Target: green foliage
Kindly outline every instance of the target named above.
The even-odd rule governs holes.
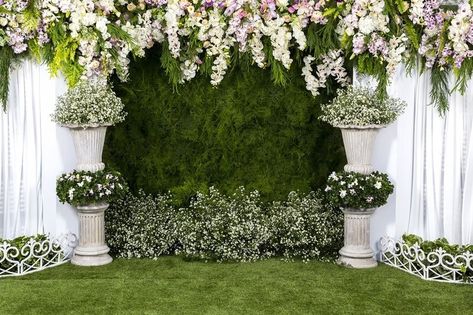
[[[181,79],[181,73],[179,61],[172,57],[171,53],[168,46],[169,44],[164,41],[160,61],[161,61],[161,65],[169,79],[169,83],[171,84],[173,89],[175,89],[179,83]],[[210,58],[207,58],[205,64],[207,66],[202,69],[211,69],[211,65]]]
[[[314,260],[331,260],[338,256],[339,249],[343,247],[343,214],[338,210],[323,204],[323,196],[319,193],[312,192],[305,196],[301,196],[295,192],[290,192],[286,201],[282,202],[273,202],[269,210],[271,243],[277,256],[282,256],[286,259],[291,260],[295,258],[299,258],[305,261]]]
[[[37,234],[39,235],[31,236],[20,236],[10,240],[0,238],[0,244],[2,244],[5,242],[12,246],[20,249],[21,248],[27,244],[30,240],[30,239],[34,239],[37,243],[38,242],[44,241],[48,239],[46,235],[42,234]]]
[[[372,76],[377,79],[377,89],[376,87],[377,94],[380,99],[385,99],[387,96],[387,87],[389,83],[389,78],[386,69],[386,63],[374,58],[368,53],[365,53],[358,56],[357,63],[357,69],[358,73]]]
[[[340,46],[338,35],[336,31],[336,27],[338,20],[333,18],[329,17],[329,21],[324,25],[320,25],[312,23],[308,26],[307,33],[307,46],[311,52],[312,51],[314,56],[319,57],[324,54],[333,49],[338,49]]]
[[[432,86],[430,94],[432,102],[437,108],[440,114],[445,114],[449,106],[448,102],[449,92],[449,82],[448,78],[449,72],[437,67],[431,68],[431,78]]]
[[[196,198],[191,201],[189,207],[181,209],[178,218],[178,231],[180,245],[178,253],[192,259],[200,259],[221,261],[254,261],[271,257],[273,253],[270,249],[271,243],[270,222],[257,191],[247,192],[244,188],[240,188],[230,195],[221,194],[217,189],[211,187],[208,194],[197,193]]]
[[[461,94],[465,93],[468,87],[468,83],[473,75],[473,59],[465,59],[462,64],[461,68],[460,69],[454,68],[454,71],[457,79],[454,87],[451,92],[458,90]]]
[[[264,48],[264,52],[267,57],[267,61],[269,66],[271,70],[271,74],[270,75],[272,80],[275,85],[285,86],[288,80],[288,74],[282,63],[274,58],[273,53],[273,48],[268,38],[263,38]]]
[[[23,54],[35,57],[37,61],[47,63],[53,76],[62,72],[71,88],[83,77],[84,67],[78,63],[80,54],[79,42],[89,37],[97,40],[96,57],[100,56],[101,72],[106,76],[115,71],[122,80],[127,80],[127,66],[121,59],[123,52],[129,52],[132,58],[142,57],[144,47],[140,47],[138,35],[121,27],[128,22],[134,27],[143,27],[142,19],[151,16],[165,26],[165,16],[168,9],[165,5],[157,9],[151,4],[145,5],[143,1],[131,1],[129,6],[122,2],[114,12],[104,12],[100,6],[94,8],[94,14],[108,19],[106,36],[99,30],[98,25],[81,26],[80,35],[75,38],[68,25],[73,24],[69,10],[59,10],[45,6],[41,0],[29,0],[25,8],[22,3],[16,4],[14,0],[0,5],[0,15],[15,15],[18,20],[7,27],[19,28],[26,35],[28,50]],[[358,55],[353,53],[353,35],[344,34],[340,37],[337,31],[341,22],[349,13],[354,1],[329,1],[317,3],[321,8],[321,13],[326,20],[322,23],[315,21],[301,26],[307,40],[307,47],[302,51],[296,48],[295,36],[289,43],[293,64],[300,66],[301,56],[312,55],[319,61],[321,55],[333,49],[342,49],[344,56],[350,56],[351,60],[346,62],[346,67],[357,65],[359,72],[374,76],[378,81],[377,95],[382,98],[387,97],[386,87],[390,83],[386,70],[386,57],[374,55],[368,52]],[[172,86],[176,90],[182,77],[180,63],[198,56],[204,61],[198,72],[202,74],[210,75],[214,56],[209,56],[202,48],[207,46],[199,37],[200,26],[189,24],[190,12],[178,17],[179,39],[181,43],[180,54],[177,59],[173,58],[168,48],[169,42],[164,39],[161,62]],[[408,36],[407,52],[401,56],[409,71],[413,69],[417,58],[422,35],[429,32],[424,25],[414,24],[409,10],[411,3],[405,0],[385,0],[383,14],[388,21],[388,30],[381,32],[384,39],[388,41],[401,35]],[[467,87],[466,83],[473,75],[472,58],[466,58],[460,69],[455,69],[455,58],[448,57],[445,64],[437,62],[434,66],[435,71],[445,66],[447,72],[456,72],[457,81],[451,92],[446,88],[437,73],[433,75],[432,100],[442,114],[448,109],[447,97],[453,91],[464,93]],[[268,70],[267,74],[275,84],[283,86],[291,83],[291,75],[282,63],[273,57],[270,35],[266,34],[262,37]],[[428,54],[439,58],[445,48],[452,49],[452,40],[449,36],[449,28],[452,22],[452,18],[458,11],[458,4],[441,5],[444,14],[445,22],[442,29],[431,38],[439,45]],[[229,64],[230,69],[237,68],[243,64],[248,64],[248,53],[241,55],[236,42],[234,47],[230,49],[231,60]],[[292,20],[297,17],[297,13],[283,5],[278,7],[278,13],[289,27]],[[0,85],[0,101],[4,104],[8,91],[8,76],[4,76]],[[228,32],[230,20],[225,14],[225,5],[219,8],[224,28]],[[0,46],[9,45],[9,35],[4,34],[7,28],[3,26],[0,30]],[[51,41],[43,45],[38,44],[44,27]],[[260,17],[265,12],[252,12],[256,7],[243,6],[244,11],[248,10],[249,17],[255,14]],[[52,10],[43,21],[43,10]],[[4,63],[0,68],[0,74],[5,74]],[[4,56],[0,56],[0,64],[8,59]],[[425,63],[427,56],[422,56],[420,61]],[[251,35],[253,31],[252,27],[246,31]],[[331,93],[330,82],[326,93]],[[226,35],[235,37],[235,33]],[[122,51],[123,45],[128,48]]]
[[[422,250],[426,253],[432,252],[441,248],[450,254],[454,256],[463,254],[467,252],[473,253],[473,244],[469,245],[450,244],[446,238],[439,238],[435,240],[431,241],[424,241],[421,237],[414,234],[403,234],[402,239],[408,246],[412,246],[418,244]]]
[[[45,58],[48,62],[49,70],[53,76],[57,75],[61,70],[65,77],[69,86],[74,86],[79,80],[83,72],[83,68],[77,61],[76,51],[78,47],[78,43],[73,38],[65,36],[64,35],[60,25],[51,30],[51,38],[54,48],[47,48],[45,52]]]
[[[7,108],[7,104],[9,89],[10,69],[14,56],[13,50],[9,47],[0,47],[0,101],[0,105],[5,112]]]
[[[407,1],[403,0],[395,0],[395,3],[399,12],[402,13],[406,13],[409,8],[409,3]]]
[[[41,13],[38,6],[36,4],[37,1],[30,1],[27,9],[23,11],[21,15],[21,19],[23,22],[23,26],[26,30],[33,31],[37,29],[40,22],[40,17]]]
[[[320,112],[318,104],[307,92],[299,69],[294,68],[289,74],[290,78],[285,88],[275,86],[268,80],[269,70],[263,70],[253,67],[238,67],[224,79],[219,89],[209,85],[207,77],[200,77],[180,87],[177,94],[161,69],[159,49],[155,49],[145,58],[132,65],[129,83],[115,83],[115,90],[124,102],[128,116],[124,123],[111,129],[108,133],[104,154],[105,163],[122,171],[133,189],[143,188],[147,193],[162,193],[171,190],[179,202],[185,202],[197,191],[216,185],[224,194],[242,185],[251,190],[257,189],[265,200],[275,200],[283,198],[292,190],[307,192],[323,184],[330,171],[341,167],[345,161],[340,133],[326,124],[316,119]],[[327,96],[322,96],[321,101],[328,100]]]
[[[420,39],[419,39],[421,35],[419,34],[414,25],[411,21],[406,21],[405,28],[405,32],[410,41],[410,44],[417,50],[419,49],[420,45]]]
[[[129,193],[124,197],[111,204],[110,209],[106,211],[105,229],[106,228],[107,243],[110,247],[112,255],[119,258],[156,258],[163,255],[174,254],[175,246],[178,240],[177,229],[177,224],[181,222],[177,219],[178,209],[172,203],[172,196],[168,194],[156,195],[147,195],[143,191],[139,191],[137,195]]]

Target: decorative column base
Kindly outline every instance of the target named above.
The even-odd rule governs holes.
[[[107,264],[112,262],[112,257],[108,254],[109,248],[105,242],[104,212],[108,208],[109,204],[96,204],[98,205],[80,206],[77,207],[80,222],[79,245],[75,250],[74,255],[71,260],[71,264],[82,266],[98,266]]]
[[[108,264],[112,262],[113,260],[111,256],[107,254],[92,256],[81,256],[83,255],[74,254],[74,255],[71,260],[71,263],[78,266],[99,266]]]
[[[377,262],[374,258],[374,253],[370,246],[370,218],[376,209],[356,210],[358,209],[344,209],[344,247],[339,251],[340,255],[338,262],[339,264],[354,268],[371,268],[377,266]]]

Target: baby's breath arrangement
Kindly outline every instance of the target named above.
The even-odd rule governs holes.
[[[244,188],[240,188],[231,196],[222,195],[217,189],[211,187],[208,194],[198,193],[188,208],[181,209],[181,216],[179,220],[179,237],[182,247],[178,252],[188,257],[224,261],[253,261],[273,256],[267,245],[271,237],[267,217],[264,213],[258,191],[246,192]]]
[[[403,100],[387,97],[381,100],[376,92],[370,88],[349,86],[351,87],[339,91],[337,96],[333,99],[331,103],[321,106],[323,114],[320,119],[336,127],[353,126],[387,125],[395,121],[399,115],[403,112],[407,104]]]
[[[61,203],[68,203],[74,206],[81,206],[99,203],[107,203],[116,199],[124,195],[127,190],[127,186],[120,173],[113,171],[100,171],[96,172],[80,171],[72,171],[74,172],[64,174],[57,179],[56,193]]]
[[[178,237],[177,230],[178,218],[177,214],[178,210],[172,203],[172,195],[166,193],[153,196],[140,191],[136,194],[129,193],[123,198],[121,198],[111,204],[110,210],[106,212],[105,229],[106,227],[107,242],[111,249],[111,253],[116,257],[123,258],[147,258],[154,259],[162,255],[173,254],[175,249]]]
[[[338,255],[338,251],[343,245],[343,214],[335,209],[326,206],[323,202],[323,198],[314,192],[305,195],[301,195],[296,192],[289,193],[287,201],[281,202],[274,202],[270,208],[269,226],[272,237],[271,243],[277,256],[283,256],[285,260],[302,259],[303,261],[318,260],[331,260]]]
[[[287,200],[265,204],[257,191],[247,191],[242,186],[229,196],[221,193],[213,186],[208,193],[198,193],[189,206],[178,209],[174,204],[172,194],[162,194],[152,196],[141,192],[136,195],[130,193],[124,198],[112,203],[106,214],[106,228],[107,242],[110,246],[112,253],[118,257],[131,258],[156,258],[161,255],[178,254],[193,259],[224,261],[253,261],[275,256],[282,257],[286,260],[301,259],[305,261],[314,260],[334,260],[341,245],[343,232],[343,214],[325,206],[321,197],[312,192],[304,196],[292,191]]]
[[[82,81],[74,87],[68,90],[63,96],[59,97],[56,105],[56,109],[52,116],[52,120],[62,125],[69,125],[85,127],[99,125],[113,125],[123,121],[126,115],[124,111],[124,106],[120,98],[116,96],[115,92],[105,83]]]
[[[376,172],[366,175],[353,172],[334,172],[328,177],[327,185],[325,189],[327,199],[330,204],[336,207],[342,208],[367,209],[379,207],[386,204],[388,197],[393,191],[394,187],[385,173]]]

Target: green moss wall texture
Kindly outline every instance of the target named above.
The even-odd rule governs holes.
[[[340,131],[318,121],[319,105],[306,90],[298,68],[289,74],[289,83],[284,87],[276,86],[271,82],[269,72],[255,67],[240,67],[231,71],[218,88],[211,87],[208,77],[198,78],[174,91],[160,65],[158,53],[153,51],[145,58],[132,64],[130,79],[127,83],[115,82],[115,89],[124,102],[128,113],[126,122],[109,129],[104,154],[105,163],[123,173],[134,190],[141,188],[150,193],[170,191],[182,202],[199,190],[204,191],[212,185],[224,192],[229,192],[242,185],[250,189],[258,189],[265,200],[284,199],[291,190],[305,192],[323,185],[330,171],[341,168],[345,161]]]

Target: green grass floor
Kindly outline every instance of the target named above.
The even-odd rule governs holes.
[[[164,257],[157,260],[116,260],[110,265],[99,267],[79,267],[68,264],[23,277],[0,279],[0,314],[160,314],[356,314],[473,314],[473,286],[448,284],[424,281],[401,271],[384,265],[368,270],[347,269],[334,264],[315,262],[309,263],[295,262],[289,263],[277,260],[271,260],[253,263],[223,264],[185,261],[177,257]]]

